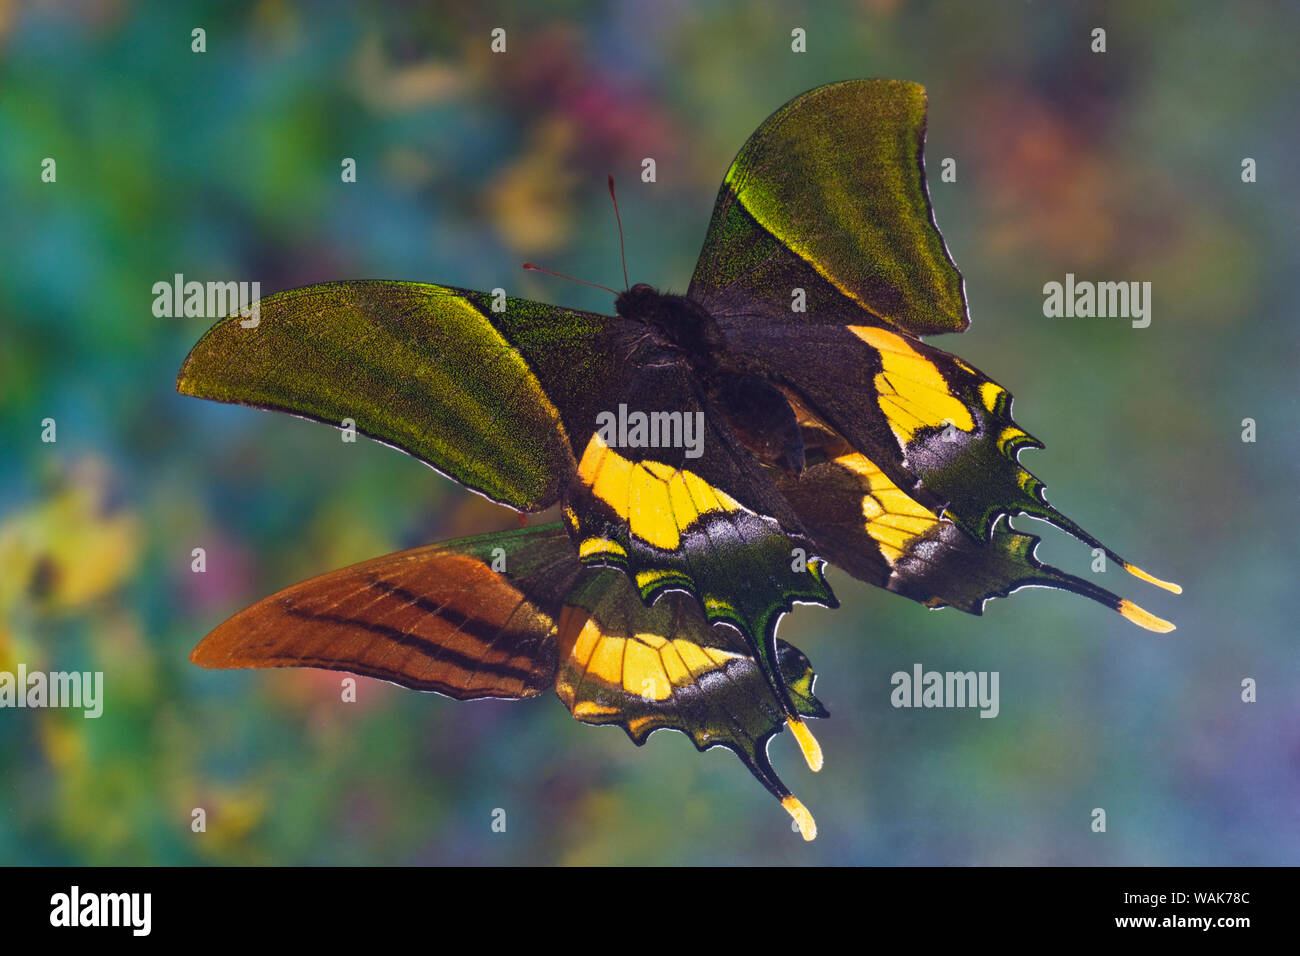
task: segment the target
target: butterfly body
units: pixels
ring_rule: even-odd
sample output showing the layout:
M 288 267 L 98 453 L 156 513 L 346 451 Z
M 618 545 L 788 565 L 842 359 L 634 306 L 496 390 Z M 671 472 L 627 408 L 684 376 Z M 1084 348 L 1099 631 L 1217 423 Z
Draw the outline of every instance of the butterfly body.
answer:
M 647 284 L 638 283 L 616 297 L 615 304 L 616 315 L 626 320 L 643 324 L 657 344 L 676 350 L 693 370 L 702 375 L 708 375 L 716 365 L 715 356 L 723 341 L 721 331 L 711 315 L 688 297 L 660 292 Z
M 726 349 L 726 335 L 721 325 L 704 307 L 687 296 L 662 293 L 641 282 L 616 297 L 615 306 L 617 316 L 646 325 L 653 344 L 679 354 L 698 381 L 712 408 L 724 416 L 730 428 L 761 462 L 797 474 L 804 466 L 803 447 L 794 411 L 778 389 L 751 363 L 740 361 Z M 637 358 L 646 365 L 656 361 L 638 352 Z

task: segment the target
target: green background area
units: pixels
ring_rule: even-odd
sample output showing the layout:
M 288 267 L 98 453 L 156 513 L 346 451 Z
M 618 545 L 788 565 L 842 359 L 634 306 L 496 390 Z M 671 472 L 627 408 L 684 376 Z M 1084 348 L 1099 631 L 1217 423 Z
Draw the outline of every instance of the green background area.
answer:
M 1300 702 L 1297 698 L 1296 410 L 1297 10 L 1278 3 L 912 4 L 663 3 L 448 4 L 103 3 L 0 5 L 0 669 L 103 670 L 105 713 L 0 710 L 0 863 L 1295 863 L 1300 846 Z M 799 609 L 781 631 L 812 658 L 832 720 L 815 723 L 827 768 L 809 774 L 787 733 L 771 745 L 775 766 L 816 817 L 822 836 L 804 845 L 776 804 L 725 751 L 699 756 L 681 734 L 657 734 L 640 750 L 615 729 L 579 726 L 557 701 L 459 703 L 362 679 L 357 704 L 341 704 L 337 673 L 203 671 L 186 660 L 192 645 L 229 614 L 292 582 L 397 548 L 514 525 L 516 519 L 396 451 L 301 420 L 178 397 L 174 374 L 208 320 L 154 317 L 152 284 L 172 278 L 260 280 L 263 293 L 338 278 L 403 278 L 489 290 L 608 311 L 609 295 L 520 270 L 524 259 L 610 286 L 622 283 L 605 173 L 617 176 L 632 281 L 684 290 L 720 180 L 746 135 L 791 96 L 824 82 L 866 75 L 918 80 L 930 89 L 929 177 L 938 221 L 965 279 L 974 323 L 966 335 L 937 340 L 1012 390 L 1019 423 L 1049 446 L 1025 456 L 1056 505 L 1122 554 L 1187 589 L 1177 598 L 1108 569 L 1101 582 L 1180 626 L 1161 638 L 1075 596 L 1035 589 L 990 605 L 983 618 L 928 610 L 830 571 L 842 610 Z M 1001 714 L 891 708 L 889 676 L 918 662 L 928 669 L 1000 671 Z M 1042 285 L 1070 272 L 1081 279 L 1151 281 L 1154 321 L 1044 318 Z M 1088 549 L 1046 528 L 1042 557 L 1089 575 Z M 489 52 L 489 30 L 507 28 L 508 53 Z M 941 158 L 957 158 L 957 182 L 939 181 Z M 342 158 L 356 158 L 358 182 L 340 183 Z M 807 29 L 808 53 L 790 52 L 794 26 Z M 1258 183 L 1241 182 L 1242 157 L 1258 161 Z M 190 52 L 192 28 L 207 29 L 207 53 Z M 1107 29 L 1107 53 L 1090 52 L 1092 28 Z M 207 573 L 190 572 L 192 548 L 207 549 Z M 190 832 L 192 808 L 207 809 L 207 833 Z M 1107 809 L 1108 832 L 1089 831 L 1094 807 Z M 40 182 L 42 158 L 57 160 L 57 183 Z M 1246 677 L 1259 681 L 1258 703 L 1240 701 Z M 57 420 L 57 444 L 40 442 L 45 417 Z M 1257 420 L 1258 442 L 1240 441 L 1244 417 Z M 657 159 L 657 183 L 639 178 L 645 156 Z M 506 833 L 492 832 L 493 809 L 506 809 Z

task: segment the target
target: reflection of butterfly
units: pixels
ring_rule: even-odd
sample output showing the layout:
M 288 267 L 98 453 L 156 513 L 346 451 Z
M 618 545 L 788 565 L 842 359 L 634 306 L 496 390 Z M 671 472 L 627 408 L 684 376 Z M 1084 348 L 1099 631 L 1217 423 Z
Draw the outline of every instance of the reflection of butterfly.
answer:
M 1054 523 L 1099 549 L 1101 545 L 1044 502 L 1042 485 L 1017 463 L 1020 448 L 1039 445 L 1010 420 L 1010 393 L 957 358 L 920 342 L 921 335 L 960 331 L 968 325 L 962 282 L 933 221 L 924 176 L 925 93 L 915 84 L 877 80 L 831 84 L 798 97 L 767 120 L 744 146 L 724 180 L 689 292 L 673 297 L 639 284 L 618 295 L 612 317 L 450 287 L 387 281 L 336 282 L 280 293 L 262 300 L 257 324 L 230 319 L 216 325 L 193 349 L 177 379 L 181 393 L 291 412 L 337 425 L 349 418 L 358 430 L 409 452 L 477 492 L 524 512 L 559 504 L 581 565 L 621 569 L 646 603 L 674 590 L 693 594 L 695 603 L 673 595 L 667 607 L 702 609 L 704 621 L 732 624 L 745 642 L 731 649 L 755 667 L 771 697 L 737 717 L 746 724 L 767 726 L 770 704 L 800 729 L 803 709 L 776 640 L 776 622 L 796 601 L 833 605 L 820 560 L 933 607 L 949 605 L 979 614 L 986 600 L 1029 584 L 1068 589 L 1102 602 L 1144 627 L 1164 631 L 1173 626 L 1089 582 L 1041 564 L 1033 555 L 1037 538 L 1012 530 L 1008 517 L 1022 512 Z M 344 643 L 369 616 L 364 609 L 324 633 Z M 625 616 L 658 615 L 647 633 L 665 629 L 658 603 Z M 635 710 L 625 699 L 607 716 L 627 724 Z M 1111 559 L 1150 582 L 1176 590 L 1107 552 Z M 563 652 L 563 610 L 552 641 Z M 223 630 L 222 646 L 238 646 L 238 635 Z M 414 600 L 400 617 L 415 627 Z M 330 660 L 367 673 L 362 661 Z M 250 662 L 234 652 L 222 661 Z

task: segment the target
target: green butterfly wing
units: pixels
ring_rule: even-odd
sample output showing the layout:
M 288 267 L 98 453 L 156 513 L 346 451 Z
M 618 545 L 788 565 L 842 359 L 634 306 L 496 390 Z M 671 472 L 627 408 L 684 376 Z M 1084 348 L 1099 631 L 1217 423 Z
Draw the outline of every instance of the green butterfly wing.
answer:
M 927 110 L 925 89 L 916 83 L 875 79 L 835 83 L 804 93 L 770 116 L 746 142 L 724 178 L 688 295 L 726 325 L 846 323 L 865 314 L 915 334 L 963 331 L 969 323 L 962 280 L 935 225 L 926 184 L 923 154 Z M 803 289 L 806 312 L 792 311 L 793 290 Z
M 499 329 L 487 297 L 437 285 L 384 281 L 327 282 L 262 298 L 254 317 L 233 316 L 216 324 L 191 351 L 178 374 L 177 387 L 181 394 L 284 411 L 338 426 L 350 418 L 357 431 L 408 452 L 476 492 L 521 511 L 538 511 L 560 500 L 576 467 L 561 417 L 529 363 Z M 601 317 L 530 303 L 517 321 L 545 327 L 545 353 L 582 351 Z
M 675 592 L 647 607 L 622 572 L 587 569 L 578 561 L 564 528 L 554 524 L 458 540 L 384 556 L 302 582 L 265 599 L 222 623 L 196 647 L 190 659 L 206 667 L 224 668 L 304 666 L 348 671 L 459 699 L 532 697 L 551 685 L 576 719 L 589 724 L 619 724 L 638 745 L 659 728 L 685 732 L 700 750 L 720 745 L 731 750 L 800 823 L 808 839 L 815 831 L 809 815 L 776 775 L 767 756 L 767 742 L 789 722 L 819 768 L 821 756 L 801 719 L 790 720 L 764 677 L 747 643 L 732 629 L 710 626 L 695 600 Z M 800 717 L 828 716 L 813 692 L 815 677 L 805 656 L 785 642 L 777 642 L 778 666 Z

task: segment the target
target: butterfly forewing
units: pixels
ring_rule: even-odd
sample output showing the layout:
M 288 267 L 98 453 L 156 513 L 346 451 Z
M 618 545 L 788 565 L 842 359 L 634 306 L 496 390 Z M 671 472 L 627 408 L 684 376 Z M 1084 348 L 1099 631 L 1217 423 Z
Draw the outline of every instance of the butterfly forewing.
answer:
M 924 172 L 923 150 L 926 122 L 926 93 L 918 84 L 889 80 L 856 80 L 820 87 L 799 96 L 768 118 L 745 144 L 726 174 L 688 294 L 729 327 L 765 324 L 846 323 L 855 311 L 917 334 L 963 331 L 969 323 L 961 278 L 934 223 Z
M 177 387 L 182 394 L 288 412 L 342 427 L 348 421 L 360 432 L 408 452 L 470 488 L 517 509 L 534 512 L 557 502 L 571 479 L 575 463 L 560 414 L 518 348 L 498 332 L 489 303 L 448 287 L 408 282 L 354 281 L 326 283 L 274 294 L 261 300 L 253 317 L 234 316 L 216 324 L 191 351 L 179 373 Z M 550 327 L 555 351 L 582 346 L 583 342 L 563 339 L 584 314 L 532 304 L 536 323 Z

